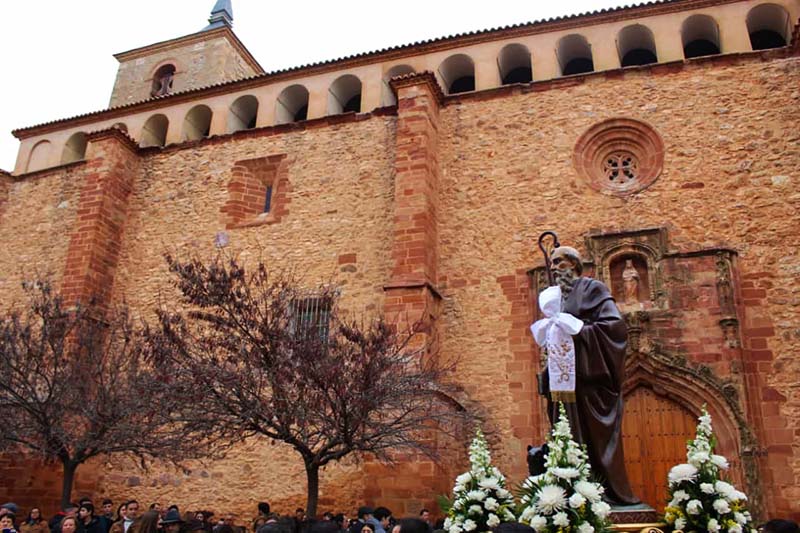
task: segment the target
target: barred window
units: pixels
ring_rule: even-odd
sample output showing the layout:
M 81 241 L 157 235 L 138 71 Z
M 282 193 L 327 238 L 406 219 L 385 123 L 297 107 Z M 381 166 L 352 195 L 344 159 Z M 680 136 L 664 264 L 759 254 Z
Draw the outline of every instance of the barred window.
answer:
M 291 303 L 291 321 L 290 326 L 291 330 L 295 335 L 302 336 L 318 335 L 319 339 L 324 342 L 328 338 L 331 306 L 332 302 L 330 297 L 309 296 L 296 299 Z

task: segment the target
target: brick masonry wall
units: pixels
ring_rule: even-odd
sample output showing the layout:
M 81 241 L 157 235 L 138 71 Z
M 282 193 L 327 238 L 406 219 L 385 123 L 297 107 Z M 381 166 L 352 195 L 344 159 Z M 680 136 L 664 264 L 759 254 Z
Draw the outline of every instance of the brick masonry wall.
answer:
M 85 174 L 84 164 L 54 171 L 45 171 L 20 181 L 12 181 L 8 184 L 7 197 L 0 209 L 0 238 L 10 253 L 0 254 L 0 300 L 6 306 L 22 298 L 22 282 L 35 277 L 48 277 L 58 284 L 63 276 L 69 239 L 69 229 L 74 226 L 81 184 Z
M 759 437 L 770 452 L 771 470 L 777 476 L 767 498 L 775 510 L 797 514 L 800 450 L 797 446 L 800 403 L 796 393 L 798 334 L 800 291 L 795 280 L 798 269 L 798 195 L 793 184 L 798 183 L 798 134 L 793 124 L 798 118 L 798 59 L 792 58 L 765 63 L 753 62 L 716 66 L 692 63 L 675 72 L 655 75 L 640 70 L 626 72 L 607 80 L 600 76 L 564 88 L 479 100 L 466 98 L 441 110 L 440 158 L 443 169 L 440 220 L 440 288 L 454 310 L 445 315 L 443 349 L 462 356 L 462 378 L 472 394 L 494 415 L 493 422 L 505 445 L 499 457 L 516 479 L 524 473 L 524 441 L 517 437 L 515 390 L 533 391 L 527 366 L 515 364 L 515 342 L 526 334 L 525 319 L 509 330 L 519 304 L 515 298 L 528 281 L 520 273 L 541 262 L 534 243 L 541 230 L 557 229 L 562 242 L 581 247 L 585 234 L 594 229 L 608 230 L 667 226 L 674 247 L 680 250 L 725 245 L 738 250 L 747 310 L 743 330 L 747 342 L 766 349 L 746 354 L 746 365 L 757 365 L 761 387 L 755 400 L 776 417 Z M 647 190 L 624 199 L 598 193 L 579 180 L 572 166 L 572 150 L 580 134 L 595 123 L 618 115 L 647 121 L 662 135 L 667 150 L 662 176 Z
M 693 62 L 672 70 L 637 69 L 570 82 L 549 90 L 496 92 L 448 100 L 436 116 L 438 172 L 434 221 L 437 246 L 433 284 L 442 296 L 439 322 L 442 357 L 459 357 L 459 381 L 479 410 L 499 465 L 515 483 L 523 478 L 525 445 L 538 440 L 546 429 L 533 377 L 537 356 L 527 329 L 533 317 L 527 270 L 541 263 L 534 242 L 541 230 L 556 229 L 564 242 L 582 247 L 588 232 L 666 226 L 675 251 L 725 246 L 736 250 L 741 300 L 742 354 L 716 352 L 705 345 L 723 342 L 718 328 L 707 335 L 686 323 L 676 332 L 665 326 L 661 334 L 682 336 L 674 348 L 725 376 L 730 373 L 730 359 L 740 357 L 745 368 L 751 421 L 766 455 L 761 464 L 770 512 L 798 516 L 800 492 L 800 399 L 797 394 L 800 307 L 797 190 L 800 59 L 760 60 L 756 58 L 714 63 Z M 162 257 L 162 252 L 212 254 L 219 239 L 247 262 L 260 258 L 275 266 L 293 265 L 312 284 L 325 279 L 342 284 L 346 306 L 377 311 L 385 309 L 384 287 L 397 265 L 392 246 L 395 230 L 396 126 L 397 118 L 378 116 L 317 128 L 247 134 L 143 152 L 131 190 L 113 294 L 147 317 L 160 301 L 173 295 Z M 115 460 L 113 469 L 100 465 L 95 494 L 177 502 L 190 509 L 201 504 L 251 517 L 256 500 L 267 499 L 284 512 L 305 501 L 302 464 L 284 447 L 252 442 L 224 461 L 195 468 L 187 475 L 162 468 L 143 474 Z M 623 198 L 597 193 L 576 177 L 571 153 L 580 134 L 598 121 L 623 115 L 649 123 L 663 138 L 666 150 L 663 175 L 645 191 Z M 287 154 L 291 204 L 279 223 L 228 230 L 224 211 L 235 161 Z M 68 241 L 54 237 L 67 221 L 43 214 L 39 200 L 55 203 L 57 184 L 71 183 L 73 199 L 78 187 L 64 175 L 52 174 L 42 185 L 34 179 L 13 185 L 0 227 L 0 234 L 34 236 L 30 242 L 19 239 L 21 254 L 59 270 Z M 352 510 L 363 500 L 378 504 L 392 486 L 418 494 L 423 477 L 443 473 L 408 464 L 388 478 L 384 469 L 347 464 L 327 469 L 322 476 L 321 507 Z M 700 262 L 695 281 L 711 284 L 713 265 Z M 716 328 L 707 312 L 687 315 Z M 4 277 L 18 261 L 17 257 L 0 265 Z M 675 305 L 690 302 L 692 294 L 675 295 Z M 404 510 L 429 502 L 411 497 Z M 13 294 L 2 285 L 4 303 Z

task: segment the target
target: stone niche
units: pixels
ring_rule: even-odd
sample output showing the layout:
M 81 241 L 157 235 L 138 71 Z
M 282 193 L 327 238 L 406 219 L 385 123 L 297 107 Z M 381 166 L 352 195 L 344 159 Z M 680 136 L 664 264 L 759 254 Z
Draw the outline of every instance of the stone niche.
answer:
M 584 275 L 601 280 L 610 288 L 620 310 L 627 319 L 634 313 L 643 313 L 650 339 L 662 346 L 690 356 L 695 353 L 701 363 L 720 363 L 726 359 L 725 349 L 739 347 L 739 321 L 737 311 L 737 278 L 735 266 L 736 251 L 720 248 L 677 250 L 671 248 L 666 228 L 657 227 L 615 232 L 592 231 L 584 238 L 583 267 Z M 531 303 L 536 308 L 537 294 L 547 286 L 544 267 L 540 266 L 528 271 L 531 278 Z M 565 242 L 565 246 L 578 244 Z M 538 307 L 533 311 L 538 317 Z

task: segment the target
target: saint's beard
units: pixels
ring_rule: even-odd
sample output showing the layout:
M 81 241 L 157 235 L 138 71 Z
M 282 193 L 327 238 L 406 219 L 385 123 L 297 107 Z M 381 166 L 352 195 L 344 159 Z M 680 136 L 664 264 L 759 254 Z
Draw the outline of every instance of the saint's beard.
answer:
M 559 269 L 555 270 L 554 277 L 555 282 L 561 289 L 563 298 L 566 298 L 571 292 L 578 277 L 574 268 L 569 267 L 567 268 Z

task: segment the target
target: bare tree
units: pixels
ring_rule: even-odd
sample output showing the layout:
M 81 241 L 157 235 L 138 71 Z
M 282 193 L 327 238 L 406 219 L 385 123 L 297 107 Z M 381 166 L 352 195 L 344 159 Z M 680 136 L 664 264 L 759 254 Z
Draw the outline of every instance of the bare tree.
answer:
M 147 346 L 124 307 L 105 313 L 92 304 L 67 307 L 48 282 L 25 283 L 25 291 L 29 301 L 23 308 L 10 311 L 0 322 L 0 417 L 4 422 L 0 445 L 7 449 L 33 452 L 46 460 L 59 460 L 63 467 L 62 504 L 69 502 L 76 469 L 94 456 L 122 453 L 135 457 L 144 465 L 146 459 L 155 458 L 173 461 L 203 457 L 212 453 L 213 445 L 200 434 L 191 434 L 174 419 L 176 397 L 171 393 L 175 386 L 148 361 Z
M 183 309 L 161 310 L 161 331 L 152 332 L 151 345 L 185 382 L 195 384 L 205 401 L 183 403 L 182 417 L 193 431 L 206 431 L 211 424 L 233 441 L 259 435 L 291 445 L 302 458 L 308 480 L 307 511 L 311 517 L 316 513 L 320 468 L 351 454 L 368 453 L 390 462 L 394 451 L 415 451 L 435 456 L 430 433 L 451 426 L 462 414 L 443 400 L 446 374 L 452 369 L 427 353 L 427 344 L 420 341 L 420 323 L 401 331 L 381 318 L 348 318 L 340 311 L 338 289 L 321 285 L 312 291 L 303 290 L 291 275 L 277 274 L 272 277 L 262 262 L 249 272 L 233 258 L 218 257 L 207 265 L 197 258 L 182 261 L 166 257 L 181 294 Z

